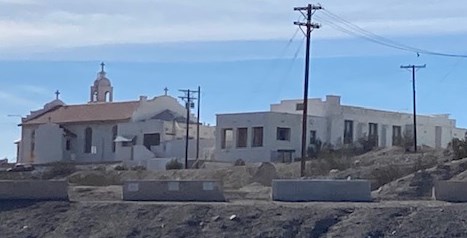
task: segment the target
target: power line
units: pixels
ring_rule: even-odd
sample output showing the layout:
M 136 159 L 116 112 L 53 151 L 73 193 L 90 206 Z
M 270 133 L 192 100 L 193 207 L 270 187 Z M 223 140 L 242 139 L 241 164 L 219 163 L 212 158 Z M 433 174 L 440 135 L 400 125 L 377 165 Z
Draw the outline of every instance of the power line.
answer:
M 374 43 L 397 49 L 412 52 L 418 55 L 422 54 L 447 57 L 467 58 L 467 55 L 461 54 L 453 54 L 441 52 L 437 52 L 419 48 L 413 47 L 387 38 L 376 34 L 362 28 L 357 25 L 350 22 L 326 9 L 322 11 L 324 13 L 323 17 L 316 17 L 322 20 L 321 21 L 329 23 L 333 28 L 349 35 L 357 37 L 361 37 Z

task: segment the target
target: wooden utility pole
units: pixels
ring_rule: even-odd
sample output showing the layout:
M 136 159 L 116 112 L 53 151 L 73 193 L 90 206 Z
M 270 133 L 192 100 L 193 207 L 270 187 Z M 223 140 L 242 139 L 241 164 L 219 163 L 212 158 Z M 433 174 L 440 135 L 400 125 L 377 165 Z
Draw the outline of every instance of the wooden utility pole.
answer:
M 416 72 L 417 70 L 426 67 L 426 63 L 425 65 L 412 65 L 400 66 L 400 68 L 405 69 L 411 69 L 412 73 L 412 78 L 413 98 L 413 135 L 414 151 L 417 152 L 417 130 L 416 125 L 417 127 L 416 118 Z
M 200 86 L 198 86 L 198 90 L 197 92 L 198 96 L 197 103 L 197 133 L 196 150 L 196 157 L 197 161 L 199 159 L 200 135 L 200 106 L 201 94 L 201 90 Z
M 188 169 L 188 163 L 189 143 L 189 136 L 190 116 L 190 109 L 192 106 L 192 100 L 195 100 L 196 98 L 190 96 L 191 93 L 195 93 L 198 91 L 191 90 L 187 89 L 189 90 L 178 90 L 185 93 L 185 96 L 178 97 L 185 101 L 186 109 L 187 110 L 186 115 L 186 129 L 185 148 L 185 169 Z
M 298 7 L 294 8 L 294 11 L 298 11 L 306 17 L 306 22 L 293 22 L 300 27 L 305 26 L 307 31 L 305 32 L 306 38 L 306 42 L 305 65 L 304 88 L 303 106 L 302 129 L 301 159 L 301 177 L 305 177 L 305 160 L 307 156 L 307 128 L 308 106 L 308 96 L 309 74 L 309 70 L 311 33 L 312 30 L 320 28 L 320 24 L 312 23 L 311 21 L 313 13 L 317 10 L 323 9 L 320 5 L 315 5 L 309 4 L 305 7 Z

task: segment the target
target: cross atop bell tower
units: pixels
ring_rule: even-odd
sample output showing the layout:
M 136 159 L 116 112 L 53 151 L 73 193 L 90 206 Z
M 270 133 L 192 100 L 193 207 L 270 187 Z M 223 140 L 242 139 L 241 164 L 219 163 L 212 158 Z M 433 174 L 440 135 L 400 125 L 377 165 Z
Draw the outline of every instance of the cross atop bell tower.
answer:
M 102 73 L 106 72 L 104 71 L 105 63 L 103 62 L 101 62 L 100 66 L 101 64 L 101 73 Z
M 57 101 L 59 98 L 60 92 L 58 89 L 55 93 Z

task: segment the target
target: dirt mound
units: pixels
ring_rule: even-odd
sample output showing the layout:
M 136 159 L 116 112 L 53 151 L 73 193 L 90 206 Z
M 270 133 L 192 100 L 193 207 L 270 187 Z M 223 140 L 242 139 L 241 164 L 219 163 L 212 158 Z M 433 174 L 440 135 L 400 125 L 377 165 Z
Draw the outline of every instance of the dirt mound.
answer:
M 432 195 L 432 187 L 436 181 L 443 180 L 457 179 L 456 177 L 467 170 L 467 158 L 465 159 L 453 161 L 425 170 L 421 170 L 409 175 L 389 183 L 381 187 L 372 194 L 374 198 L 384 200 L 408 200 L 427 199 L 431 199 Z

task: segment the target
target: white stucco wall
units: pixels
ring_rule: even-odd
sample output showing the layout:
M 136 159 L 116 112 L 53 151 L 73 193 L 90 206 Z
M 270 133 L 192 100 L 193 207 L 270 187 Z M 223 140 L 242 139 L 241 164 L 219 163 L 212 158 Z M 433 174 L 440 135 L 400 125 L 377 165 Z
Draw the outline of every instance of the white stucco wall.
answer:
M 63 159 L 63 148 L 64 144 L 63 135 L 63 129 L 60 128 L 58 124 L 48 123 L 39 126 L 36 131 L 35 140 L 36 145 L 35 156 L 36 157 L 34 163 L 39 164 L 43 163 L 47 163 L 59 161 Z
M 215 156 L 215 160 L 232 161 L 239 159 L 249 162 L 258 162 L 269 161 L 276 156 L 277 150 L 295 150 L 294 157 L 298 157 L 301 153 L 301 144 L 302 116 L 295 114 L 271 112 L 259 112 L 256 113 L 222 114 L 217 116 L 216 141 Z M 326 122 L 324 118 L 316 117 L 309 117 L 308 120 L 307 146 L 309 143 L 309 131 L 315 130 L 317 139 L 323 140 L 327 132 L 324 130 L 320 130 L 320 128 L 326 128 Z M 259 147 L 252 147 L 253 127 L 263 127 L 263 146 Z M 236 145 L 238 128 L 248 128 L 247 146 L 244 148 L 238 148 Z M 233 146 L 229 148 L 221 148 L 223 130 L 228 128 L 233 130 Z M 290 128 L 290 140 L 277 140 L 277 127 Z

